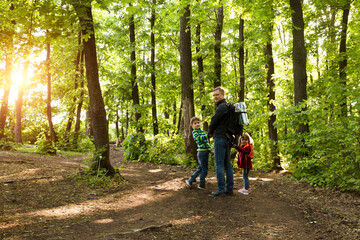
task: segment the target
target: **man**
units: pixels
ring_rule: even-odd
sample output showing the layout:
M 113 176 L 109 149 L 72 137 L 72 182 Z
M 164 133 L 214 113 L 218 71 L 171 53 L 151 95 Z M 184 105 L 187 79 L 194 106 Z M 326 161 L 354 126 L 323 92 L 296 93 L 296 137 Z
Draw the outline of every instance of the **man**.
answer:
M 226 105 L 225 92 L 224 88 L 218 86 L 213 91 L 213 96 L 215 103 L 216 107 L 215 112 L 211 120 L 209 128 L 209 136 L 214 138 L 215 163 L 215 167 L 218 187 L 217 191 L 213 192 L 212 191 L 212 195 L 217 196 L 233 195 L 233 188 L 234 184 L 233 177 L 233 171 L 232 166 L 230 160 L 230 155 L 231 147 L 230 142 L 226 135 L 227 131 L 226 126 L 229 114 L 228 106 Z M 225 177 L 224 170 L 226 173 L 226 181 Z

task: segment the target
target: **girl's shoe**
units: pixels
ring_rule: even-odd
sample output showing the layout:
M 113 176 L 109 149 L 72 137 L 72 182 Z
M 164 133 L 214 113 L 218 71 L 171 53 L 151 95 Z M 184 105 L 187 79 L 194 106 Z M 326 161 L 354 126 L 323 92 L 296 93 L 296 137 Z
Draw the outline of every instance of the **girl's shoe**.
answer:
M 238 192 L 244 194 L 244 195 L 248 195 L 249 194 L 248 190 L 244 189 L 240 189 L 239 191 L 238 189 Z

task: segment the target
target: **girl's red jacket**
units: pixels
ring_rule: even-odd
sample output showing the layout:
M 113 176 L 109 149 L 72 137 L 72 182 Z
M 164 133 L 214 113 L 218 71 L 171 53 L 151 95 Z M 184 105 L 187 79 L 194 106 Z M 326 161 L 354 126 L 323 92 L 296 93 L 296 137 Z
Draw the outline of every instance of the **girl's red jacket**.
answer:
M 235 146 L 235 149 L 239 152 L 237 158 L 238 156 L 237 162 L 238 168 L 249 169 L 251 170 L 252 168 L 252 162 L 250 158 L 248 158 L 248 154 L 250 153 L 251 149 L 250 145 L 248 144 L 244 145 L 246 146 Z

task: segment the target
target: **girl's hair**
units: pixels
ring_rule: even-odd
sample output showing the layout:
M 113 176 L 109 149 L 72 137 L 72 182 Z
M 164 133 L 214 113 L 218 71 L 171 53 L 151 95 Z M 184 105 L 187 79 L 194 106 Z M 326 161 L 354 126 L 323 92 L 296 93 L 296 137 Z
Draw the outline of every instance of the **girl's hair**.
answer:
M 241 144 L 241 139 L 243 139 L 247 140 L 249 144 L 254 145 L 254 142 L 249 133 L 243 133 L 240 138 L 240 140 L 239 138 Z

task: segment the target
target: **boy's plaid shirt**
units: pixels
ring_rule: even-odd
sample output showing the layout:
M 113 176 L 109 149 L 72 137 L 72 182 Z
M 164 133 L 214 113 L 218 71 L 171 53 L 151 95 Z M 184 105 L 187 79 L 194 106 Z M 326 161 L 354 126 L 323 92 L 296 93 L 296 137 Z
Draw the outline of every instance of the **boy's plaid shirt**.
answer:
M 207 134 L 204 130 L 198 129 L 194 129 L 192 133 L 194 139 L 197 144 L 198 148 L 197 150 L 200 151 L 211 151 L 211 147 L 208 140 Z

